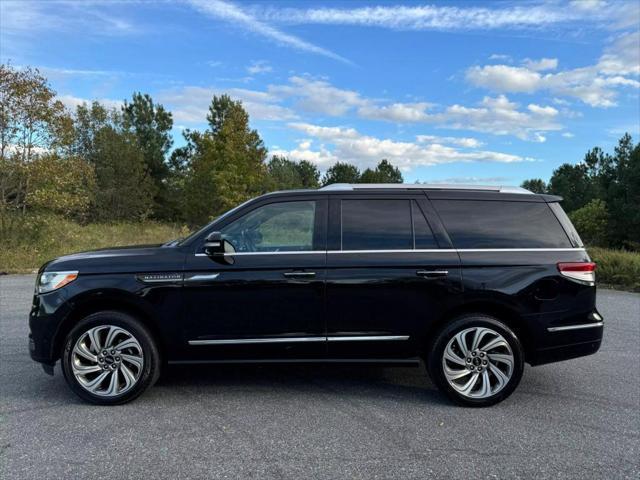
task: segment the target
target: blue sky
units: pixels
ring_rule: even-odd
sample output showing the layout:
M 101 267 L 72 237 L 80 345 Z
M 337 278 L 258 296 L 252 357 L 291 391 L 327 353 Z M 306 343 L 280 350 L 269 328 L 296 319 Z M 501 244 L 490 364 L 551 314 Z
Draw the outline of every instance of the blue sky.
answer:
M 386 157 L 402 169 L 406 181 L 517 184 L 530 177 L 548 178 L 559 164 L 580 161 L 588 149 L 596 145 L 610 150 L 625 131 L 640 137 L 640 2 L 585 0 L 570 2 L 548 1 L 497 2 L 333 2 L 176 0 L 172 1 L 115 0 L 61 1 L 0 0 L 0 57 L 3 63 L 38 66 L 70 109 L 83 101 L 97 99 L 115 107 L 135 91 L 147 92 L 174 113 L 176 146 L 180 144 L 182 128 L 203 128 L 212 94 L 227 93 L 243 102 L 270 151 L 316 162 L 322 171 L 339 159 L 366 168 Z

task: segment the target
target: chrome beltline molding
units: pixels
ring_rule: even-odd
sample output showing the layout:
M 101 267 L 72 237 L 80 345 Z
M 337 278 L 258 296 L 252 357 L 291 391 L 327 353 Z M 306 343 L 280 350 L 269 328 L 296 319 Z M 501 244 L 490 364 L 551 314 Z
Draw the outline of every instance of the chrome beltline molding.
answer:
M 202 345 L 226 345 L 249 344 L 278 343 L 292 343 L 338 341 L 399 341 L 408 340 L 409 336 L 388 335 L 384 336 L 324 336 L 302 337 L 272 338 L 223 339 L 203 340 L 189 340 L 188 343 L 193 346 Z
M 601 321 L 599 322 L 584 324 L 569 325 L 565 326 L 551 327 L 547 328 L 548 332 L 570 331 L 571 330 L 590 328 L 603 327 L 603 322 Z
M 585 251 L 585 248 L 499 248 L 495 249 L 408 249 L 386 250 L 330 250 L 326 251 L 322 250 L 314 251 L 287 251 L 265 252 L 245 252 L 225 253 L 226 256 L 274 255 L 327 254 L 369 254 L 392 253 L 480 253 L 503 252 L 549 252 L 572 251 Z M 209 256 L 204 253 L 196 253 L 195 256 Z

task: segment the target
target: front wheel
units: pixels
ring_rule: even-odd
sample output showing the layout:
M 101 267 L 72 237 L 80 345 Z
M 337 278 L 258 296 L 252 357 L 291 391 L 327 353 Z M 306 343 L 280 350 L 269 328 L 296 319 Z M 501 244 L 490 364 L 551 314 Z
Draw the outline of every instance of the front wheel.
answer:
M 88 316 L 78 323 L 66 337 L 61 363 L 65 379 L 73 391 L 83 399 L 92 403 L 104 405 L 122 404 L 132 400 L 141 394 L 158 379 L 160 361 L 157 348 L 151 335 L 145 326 L 133 317 L 125 313 L 113 311 L 103 311 Z
M 522 376 L 524 365 L 524 354 L 521 344 L 516 335 L 511 329 L 495 318 L 483 315 L 466 315 L 455 320 L 440 331 L 436 336 L 428 356 L 427 363 L 430 376 L 438 387 L 457 403 L 467 406 L 480 407 L 493 405 L 505 399 L 515 390 Z

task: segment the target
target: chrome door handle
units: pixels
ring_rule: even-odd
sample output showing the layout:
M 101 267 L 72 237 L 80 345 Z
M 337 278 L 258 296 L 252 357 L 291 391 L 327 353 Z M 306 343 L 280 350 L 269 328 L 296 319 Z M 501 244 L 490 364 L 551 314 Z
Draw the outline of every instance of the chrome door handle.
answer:
M 283 275 L 288 278 L 306 278 L 315 277 L 316 273 L 317 272 L 287 272 L 283 273 Z
M 432 278 L 445 277 L 449 274 L 447 270 L 419 270 L 415 272 L 419 276 L 426 278 Z
M 220 274 L 218 273 L 214 273 L 216 274 L 197 274 L 187 277 L 185 277 L 184 282 L 187 283 L 193 283 L 211 281 L 217 279 Z

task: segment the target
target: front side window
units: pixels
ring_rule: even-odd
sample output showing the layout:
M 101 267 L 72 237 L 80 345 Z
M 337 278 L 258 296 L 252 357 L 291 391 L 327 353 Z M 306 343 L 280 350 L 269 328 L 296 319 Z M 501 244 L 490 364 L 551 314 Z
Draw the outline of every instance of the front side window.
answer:
M 530 202 L 448 200 L 434 200 L 433 202 L 455 247 L 461 249 L 514 248 L 563 248 L 572 247 L 566 234 L 556 217 L 546 203 Z
M 231 243 L 237 252 L 267 252 L 290 251 L 308 251 L 313 250 L 313 243 L 316 208 L 316 201 L 299 201 L 291 202 L 272 203 L 258 208 L 252 211 L 228 225 L 221 230 L 222 237 Z

